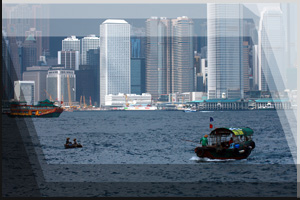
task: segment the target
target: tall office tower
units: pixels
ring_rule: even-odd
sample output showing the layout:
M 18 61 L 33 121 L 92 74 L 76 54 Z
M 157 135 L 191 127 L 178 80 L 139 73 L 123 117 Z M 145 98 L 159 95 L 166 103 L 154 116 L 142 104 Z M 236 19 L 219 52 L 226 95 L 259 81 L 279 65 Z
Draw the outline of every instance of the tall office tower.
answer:
M 207 6 L 207 28 L 208 44 L 207 48 L 208 58 L 208 99 L 221 98 L 225 94 L 227 98 L 244 98 L 243 81 L 242 56 L 243 34 L 242 19 L 243 13 L 242 4 L 217 4 L 209 3 Z
M 79 51 L 80 53 L 80 41 L 77 37 L 76 39 L 76 36 L 73 36 L 65 38 L 62 42 L 62 51 L 70 51 L 68 50 Z
M 253 80 L 253 90 L 258 90 L 259 84 L 259 62 L 258 57 L 259 59 L 258 50 L 258 45 L 254 45 L 252 48 L 252 61 L 253 65 L 252 68 L 253 72 L 252 70 Z
M 266 91 L 283 91 L 285 88 L 285 73 L 286 67 L 284 61 L 285 58 L 284 53 L 285 38 L 284 33 L 283 21 L 282 12 L 279 7 L 269 7 L 271 8 L 266 8 L 262 11 L 261 16 L 259 27 L 259 42 L 258 46 L 259 50 L 259 90 Z
M 99 105 L 100 99 L 99 100 L 100 96 L 100 47 L 96 49 L 91 49 L 87 51 L 87 65 L 90 66 L 92 71 L 93 71 L 94 75 L 97 78 L 93 79 L 96 81 L 92 84 L 94 84 L 95 90 L 93 95 L 95 96 L 93 98 L 92 96 L 92 101 L 98 105 Z
M 73 70 L 56 69 L 52 69 L 48 71 L 46 85 L 46 90 L 53 100 L 59 101 L 70 102 L 68 101 L 75 102 L 76 100 L 76 78 L 75 71 Z M 69 93 L 70 91 L 70 95 L 69 97 Z
M 58 63 L 59 65 L 63 65 L 65 69 L 79 70 L 79 62 L 80 58 L 79 51 L 58 51 Z
M 155 17 L 152 17 L 146 21 L 146 70 L 146 92 L 152 95 L 153 99 L 157 99 L 161 94 L 167 94 L 171 92 L 171 58 L 171 40 L 170 38 L 171 24 L 170 20 L 163 17 L 159 18 Z
M 194 24 L 192 20 L 185 16 L 172 20 L 172 75 L 171 81 L 172 79 L 172 93 L 180 92 L 178 93 L 190 92 L 194 91 L 194 82 L 195 78 L 193 58 L 194 55 L 193 48 Z
M 33 105 L 35 102 L 34 93 L 35 89 L 35 82 L 33 81 L 14 81 L 14 99 L 17 101 L 27 101 L 25 102 L 29 105 Z
M 35 83 L 35 93 L 34 91 L 35 97 L 35 101 L 42 101 L 46 99 L 47 97 L 45 90 L 46 90 L 46 79 L 49 68 L 49 66 L 34 66 L 30 67 L 27 67 L 27 69 L 23 74 L 23 80 L 26 81 L 34 81 Z
M 243 82 L 244 80 L 243 84 L 244 92 L 248 92 L 250 89 L 250 81 L 249 77 L 250 65 L 250 47 L 248 42 L 246 41 L 244 41 L 243 44 Z
M 145 92 L 145 58 L 131 58 L 131 93 L 140 95 Z
M 86 65 L 87 63 L 87 51 L 91 49 L 96 49 L 100 47 L 100 38 L 95 36 L 96 35 L 88 35 L 88 36 L 81 39 L 81 63 L 82 65 Z
M 109 19 L 100 24 L 100 105 L 105 105 L 105 95 L 122 93 L 131 94 L 130 59 L 130 25 L 124 20 Z
M 23 74 L 24 70 L 25 72 L 27 67 L 31 67 L 37 65 L 37 63 L 39 59 L 37 51 L 37 44 L 36 39 L 32 36 L 34 35 L 29 35 L 24 42 L 22 48 L 23 49 L 22 54 L 22 63 L 23 61 L 22 68 L 22 72 Z
M 25 38 L 28 38 L 29 36 L 34 38 L 36 42 L 37 51 L 36 56 L 37 56 L 37 60 L 39 60 L 40 56 L 43 56 L 43 52 L 42 52 L 43 50 L 42 43 L 43 45 L 42 41 L 43 37 L 42 36 L 42 32 L 38 30 L 35 29 L 37 28 L 30 28 L 28 32 L 27 30 L 25 33 Z
M 14 67 L 10 53 L 9 38 L 8 40 L 7 34 L 6 32 L 2 30 L 2 71 L 1 69 L 2 85 L 3 88 L 2 93 L 2 100 L 8 100 L 13 98 L 14 96 L 14 82 L 16 79 L 14 80 L 13 74 Z

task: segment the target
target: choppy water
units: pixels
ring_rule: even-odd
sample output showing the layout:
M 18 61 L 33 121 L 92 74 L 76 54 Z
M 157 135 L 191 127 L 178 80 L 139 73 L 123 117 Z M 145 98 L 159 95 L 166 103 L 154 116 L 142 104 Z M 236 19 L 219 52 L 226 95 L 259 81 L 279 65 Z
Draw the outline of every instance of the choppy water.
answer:
M 206 163 L 211 160 L 200 160 L 195 156 L 194 149 L 198 144 L 182 140 L 184 139 L 199 142 L 199 139 L 205 134 L 209 133 L 210 116 L 214 118 L 213 122 L 214 127 L 251 127 L 254 131 L 253 139 L 256 143 L 256 147 L 247 160 L 235 161 L 230 160 L 225 162 L 245 163 L 250 164 L 293 164 L 293 160 L 283 130 L 282 126 L 278 117 L 276 111 L 223 111 L 186 113 L 179 111 L 104 111 L 102 112 L 63 112 L 59 118 L 35 118 L 33 120 L 47 163 L 52 164 L 185 164 Z M 64 149 L 65 137 L 76 138 L 79 143 L 83 144 L 83 148 L 71 149 Z M 224 161 L 220 162 L 214 161 L 212 162 L 224 163 Z

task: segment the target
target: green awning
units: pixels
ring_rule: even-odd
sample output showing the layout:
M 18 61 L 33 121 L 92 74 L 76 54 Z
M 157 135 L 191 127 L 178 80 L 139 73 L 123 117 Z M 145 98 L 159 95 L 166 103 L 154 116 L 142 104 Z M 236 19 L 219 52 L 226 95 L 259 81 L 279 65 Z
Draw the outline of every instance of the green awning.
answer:
M 253 134 L 253 130 L 251 128 L 247 127 L 245 128 L 217 128 L 213 130 L 210 134 L 213 135 L 228 135 L 233 134 L 237 136 L 252 136 Z

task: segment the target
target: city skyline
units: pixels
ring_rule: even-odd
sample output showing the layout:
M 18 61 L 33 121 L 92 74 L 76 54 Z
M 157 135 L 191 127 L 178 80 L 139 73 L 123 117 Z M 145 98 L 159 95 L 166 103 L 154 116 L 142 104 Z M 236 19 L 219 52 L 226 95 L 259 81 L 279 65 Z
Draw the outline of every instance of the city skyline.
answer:
M 236 26 L 240 30 L 242 30 L 234 48 L 228 46 L 228 50 L 215 51 L 220 53 L 227 52 L 224 56 L 235 49 L 239 56 L 231 55 L 233 59 L 227 63 L 231 63 L 235 58 L 237 68 L 229 70 L 227 76 L 231 81 L 236 82 L 234 86 L 226 85 L 228 81 L 222 80 L 220 75 L 216 80 L 220 81 L 218 84 L 224 88 L 218 92 L 218 95 L 211 95 L 213 90 L 205 88 L 212 86 L 213 81 L 213 67 L 212 62 L 215 60 L 208 57 L 206 51 L 211 55 L 211 36 L 215 31 L 211 31 L 210 26 L 209 12 L 207 12 L 208 16 L 207 21 L 197 19 L 189 18 L 189 16 L 179 16 L 175 18 L 157 17 L 150 17 L 144 21 L 144 26 L 140 21 L 143 19 L 137 19 L 139 27 L 136 27 L 129 23 L 132 30 L 129 34 L 131 47 L 127 49 L 132 60 L 135 56 L 145 58 L 145 67 L 143 61 L 134 60 L 135 65 L 128 67 L 139 71 L 135 74 L 136 78 L 130 80 L 139 80 L 135 84 L 130 84 L 129 88 L 137 87 L 136 93 L 146 92 L 152 94 L 154 100 L 160 99 L 162 95 L 179 92 L 179 93 L 199 91 L 200 92 L 208 92 L 208 99 L 219 98 L 244 98 L 246 92 L 258 90 L 263 91 L 268 91 L 268 89 L 263 89 L 260 85 L 263 79 L 261 75 L 262 71 L 261 63 L 262 59 L 258 59 L 262 52 L 261 47 L 256 39 L 260 33 L 257 24 L 261 24 L 258 19 L 249 20 L 244 18 L 244 11 L 250 17 L 249 10 L 245 10 L 244 5 L 240 4 L 239 7 L 240 12 L 238 16 L 233 16 L 239 19 Z M 87 57 L 92 55 L 92 50 L 96 51 L 99 46 L 97 41 L 102 39 L 94 33 L 90 33 L 85 36 L 74 36 L 77 34 L 71 34 L 71 36 L 64 36 L 61 42 L 61 48 L 57 47 L 59 50 L 57 55 L 61 55 L 62 50 L 78 50 L 80 62 L 80 65 L 74 68 L 80 71 L 79 66 L 88 65 L 86 61 Z M 18 49 L 24 49 L 21 54 L 24 58 L 21 63 L 21 79 L 23 74 L 27 67 L 38 65 L 38 61 L 33 62 L 27 66 L 26 42 L 15 43 Z M 27 41 L 33 41 L 40 38 L 39 31 L 34 28 L 30 28 L 26 31 Z M 157 20 L 161 22 L 157 25 L 156 33 L 152 32 L 154 27 L 147 26 L 149 20 Z M 149 38 L 157 40 L 157 56 L 152 58 L 154 43 L 150 45 Z M 50 58 L 49 63 L 53 63 L 51 60 L 58 59 L 57 64 L 62 66 L 62 62 L 59 56 L 51 58 L 48 53 L 46 58 Z M 38 43 L 32 52 L 36 51 L 35 55 L 40 54 L 41 50 L 40 46 L 41 42 Z M 285 72 L 281 70 L 281 79 L 285 82 Z M 87 44 L 88 39 L 94 39 L 96 43 Z M 201 30 L 202 34 L 198 34 L 193 29 Z M 150 65 L 158 67 L 151 71 Z M 195 65 L 196 56 L 200 63 Z M 205 32 L 207 26 L 210 33 Z M 181 44 L 189 44 L 185 48 Z M 64 62 L 65 69 L 69 67 Z M 235 22 L 228 20 L 228 24 Z M 143 77 L 144 82 L 143 84 L 140 77 Z M 58 67 L 52 64 L 47 66 Z M 131 19 L 132 24 L 137 24 Z M 210 35 L 203 37 L 198 35 Z M 227 40 L 228 44 L 234 44 Z M 222 18 L 227 19 L 225 14 Z M 224 60 L 220 60 L 220 63 L 224 62 Z M 233 30 L 232 35 L 236 34 Z M 152 62 L 161 62 L 156 64 Z M 204 68 L 209 70 L 205 72 Z M 133 71 L 129 72 L 134 75 Z M 280 34 L 279 38 L 284 34 Z M 203 66 L 206 62 L 207 66 Z M 273 70 L 273 73 L 278 73 Z M 206 37 L 208 41 L 206 44 Z M 220 45 L 218 48 L 222 49 Z M 87 67 L 80 67 L 83 69 Z

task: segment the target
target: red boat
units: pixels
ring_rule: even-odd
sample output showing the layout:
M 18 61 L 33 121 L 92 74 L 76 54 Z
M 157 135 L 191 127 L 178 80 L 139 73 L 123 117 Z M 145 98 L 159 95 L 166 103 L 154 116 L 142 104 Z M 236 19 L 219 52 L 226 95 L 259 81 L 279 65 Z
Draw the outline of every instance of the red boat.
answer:
M 255 143 L 252 139 L 253 131 L 252 129 L 247 127 L 248 128 L 216 128 L 209 134 L 208 139 L 209 145 L 202 147 L 196 147 L 195 152 L 199 158 L 219 159 L 237 159 L 235 160 L 246 159 L 250 155 L 252 151 L 255 147 Z M 230 138 L 234 139 L 231 143 Z
M 54 102 L 50 101 L 47 99 L 43 101 L 39 101 L 37 105 L 27 105 L 26 103 L 22 102 L 12 102 L 10 106 L 10 112 L 6 113 L 11 117 L 59 117 L 62 112 L 63 112 L 63 108 L 62 108 L 59 106 L 54 105 Z

